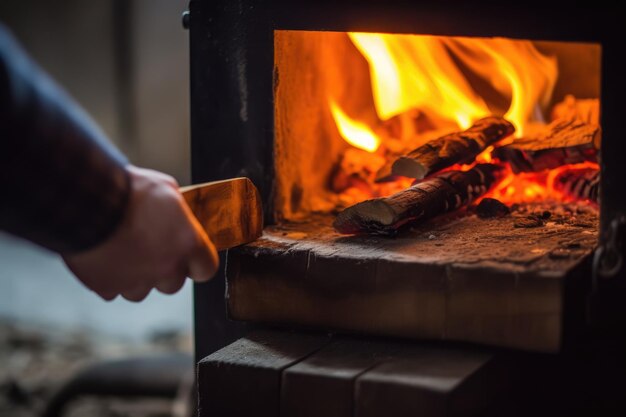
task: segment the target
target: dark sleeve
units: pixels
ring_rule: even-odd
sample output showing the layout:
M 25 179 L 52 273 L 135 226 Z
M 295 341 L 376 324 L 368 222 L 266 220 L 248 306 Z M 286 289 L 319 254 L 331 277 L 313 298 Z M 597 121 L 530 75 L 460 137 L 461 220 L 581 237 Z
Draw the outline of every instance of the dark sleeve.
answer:
M 127 159 L 110 144 L 105 136 L 83 110 L 28 57 L 8 32 L 0 24 L 0 229 L 27 239 L 57 252 L 74 252 L 93 247 L 107 238 L 115 229 L 121 220 L 128 201 L 130 190 L 130 179 L 125 167 Z

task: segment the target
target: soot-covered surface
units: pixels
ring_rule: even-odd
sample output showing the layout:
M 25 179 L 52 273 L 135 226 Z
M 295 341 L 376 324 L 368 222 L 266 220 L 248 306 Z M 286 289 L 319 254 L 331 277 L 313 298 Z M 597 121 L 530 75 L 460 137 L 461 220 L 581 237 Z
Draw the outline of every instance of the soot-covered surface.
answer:
M 287 223 L 266 228 L 262 238 L 249 245 L 249 250 L 255 247 L 289 251 L 309 251 L 317 255 L 358 259 L 379 258 L 401 262 L 413 262 L 435 264 L 457 264 L 480 265 L 514 271 L 526 271 L 549 272 L 559 274 L 566 272 L 594 249 L 597 241 L 599 217 L 596 209 L 583 204 L 542 203 L 514 205 L 509 216 L 481 219 L 470 211 L 458 212 L 448 216 L 443 216 L 425 224 L 409 229 L 392 238 L 376 236 L 347 236 L 336 233 L 332 228 L 332 216 L 326 215 L 315 216 L 302 223 Z

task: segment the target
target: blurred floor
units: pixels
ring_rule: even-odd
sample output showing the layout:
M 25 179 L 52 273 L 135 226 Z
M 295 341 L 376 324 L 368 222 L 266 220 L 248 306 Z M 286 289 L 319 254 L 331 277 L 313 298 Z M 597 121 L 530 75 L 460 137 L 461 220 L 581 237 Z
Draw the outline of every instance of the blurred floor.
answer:
M 97 366 L 104 370 L 103 365 L 121 361 L 129 363 L 118 373 L 124 382 L 144 380 L 134 362 L 154 358 L 159 360 L 153 367 L 157 375 L 162 375 L 160 358 L 171 358 L 172 353 L 188 351 L 191 340 L 190 334 L 177 333 L 159 334 L 140 342 L 131 343 L 111 337 L 104 337 L 96 332 L 62 327 L 36 325 L 31 323 L 9 321 L 0 317 L 0 417 L 34 417 L 41 416 L 47 405 L 59 390 L 79 372 Z M 155 417 L 160 416 L 189 417 L 192 408 L 193 358 L 189 353 L 179 357 L 189 363 L 167 379 L 174 378 L 174 394 L 167 397 L 145 397 L 135 395 L 129 398 L 105 396 L 75 395 L 69 397 L 61 416 L 120 417 Z M 101 378 L 91 378 L 87 386 L 97 386 Z M 109 364 L 109 371 L 101 372 L 110 382 L 111 374 Z M 137 392 L 137 383 L 133 382 L 132 392 Z M 127 387 L 120 391 L 129 392 Z
M 36 417 L 57 388 L 77 371 L 90 364 L 104 360 L 129 357 L 143 357 L 159 353 L 180 352 L 192 353 L 192 307 L 190 282 L 173 297 L 154 292 L 141 303 L 132 303 L 122 299 L 106 302 L 87 289 L 68 272 L 60 258 L 30 244 L 7 235 L 0 234 L 0 417 Z M 147 399 L 119 400 L 87 398 L 72 404 L 66 415 L 71 416 L 119 417 L 126 416 L 147 417 L 172 416 L 172 400 Z

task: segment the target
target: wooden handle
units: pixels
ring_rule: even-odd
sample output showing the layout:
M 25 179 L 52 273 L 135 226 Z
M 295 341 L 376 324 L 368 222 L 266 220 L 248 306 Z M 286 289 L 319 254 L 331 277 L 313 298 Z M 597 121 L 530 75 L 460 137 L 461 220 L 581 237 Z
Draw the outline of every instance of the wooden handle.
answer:
M 180 188 L 182 194 L 194 214 L 215 245 L 218 251 L 230 248 L 256 240 L 262 234 L 263 226 L 263 214 L 261 200 L 258 190 L 248 178 L 243 177 L 194 185 Z

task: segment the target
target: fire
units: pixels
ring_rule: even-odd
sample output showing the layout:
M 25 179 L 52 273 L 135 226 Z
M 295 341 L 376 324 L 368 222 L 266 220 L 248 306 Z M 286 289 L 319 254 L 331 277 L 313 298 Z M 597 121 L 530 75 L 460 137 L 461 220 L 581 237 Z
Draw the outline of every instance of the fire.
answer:
M 375 152 L 378 148 L 381 142 L 380 138 L 365 124 L 349 118 L 335 102 L 331 99 L 329 103 L 332 114 L 340 133 L 344 139 L 354 147 L 370 152 Z
M 508 100 L 510 104 L 504 116 L 516 126 L 516 135 L 521 137 L 527 124 L 538 120 L 537 106 L 546 106 L 551 96 L 558 74 L 555 58 L 543 56 L 530 42 L 498 38 L 488 39 L 369 33 L 348 33 L 349 37 L 368 62 L 375 108 L 379 118 L 383 121 L 417 108 L 429 115 L 436 128 L 452 121 L 461 129 L 465 129 L 478 119 L 497 113 L 473 88 L 468 80 L 467 70 L 479 77 L 492 89 Z M 332 98 L 329 103 L 334 119 L 341 134 L 351 145 L 373 153 L 382 140 L 368 126 L 358 121 L 350 119 Z M 460 63 L 467 68 L 465 72 L 461 68 Z
M 427 110 L 447 119 L 455 120 L 461 128 L 468 128 L 473 121 L 489 114 L 489 109 L 480 96 L 475 93 L 448 52 L 445 43 L 439 38 L 428 36 L 400 35 L 361 33 L 349 33 L 350 38 L 369 63 L 373 93 L 377 112 L 381 120 L 386 120 L 393 116 L 415 108 Z
M 384 123 L 397 116 L 405 116 L 416 110 L 428 120 L 425 129 L 431 131 L 445 129 L 466 129 L 479 119 L 491 115 L 501 115 L 516 126 L 515 136 L 520 137 L 530 130 L 546 124 L 543 116 L 550 101 L 558 76 L 558 66 L 555 58 L 541 54 L 532 42 L 499 38 L 472 38 L 370 33 L 348 33 L 350 40 L 366 60 L 369 67 L 372 96 L 379 122 Z M 499 184 L 485 196 L 499 199 L 505 203 L 528 202 L 550 199 L 567 200 L 554 187 L 554 178 L 570 165 L 544 172 L 514 174 L 507 165 L 508 172 Z M 329 106 L 339 133 L 348 143 L 359 149 L 384 155 L 389 146 L 372 126 L 350 118 L 334 100 L 330 99 Z M 406 187 L 409 183 L 405 178 L 393 184 L 371 184 L 370 196 L 385 195 L 386 191 Z M 492 157 L 493 146 L 489 146 L 475 159 L 476 163 L 501 163 Z M 410 145 L 427 143 L 427 131 L 416 131 L 417 136 L 424 134 L 424 138 Z M 474 164 L 448 168 L 466 170 Z
M 555 187 L 555 179 L 563 172 L 567 170 L 584 168 L 599 169 L 598 163 L 590 162 L 575 164 L 569 164 L 547 171 L 532 173 L 523 173 L 515 174 L 509 169 L 503 180 L 487 194 L 482 197 L 488 197 L 495 198 L 506 204 L 525 202 L 535 202 L 548 200 L 567 201 L 571 199 L 564 195 Z
M 536 105 L 546 106 L 551 96 L 558 74 L 556 59 L 541 55 L 531 42 L 497 38 L 489 39 L 387 34 L 349 33 L 350 38 L 369 63 L 373 94 L 378 115 L 382 121 L 414 108 L 421 109 L 440 119 L 456 121 L 459 128 L 466 129 L 476 120 L 495 113 L 468 81 L 468 71 L 482 79 L 487 85 L 509 101 L 510 105 L 504 116 L 514 124 L 519 135 L 523 134 L 525 125 L 537 119 Z
M 548 57 L 541 54 L 530 41 L 520 41 L 501 38 L 487 39 L 453 38 L 443 38 L 450 51 L 454 54 L 466 65 L 482 78 L 488 81 L 492 87 L 502 95 L 510 99 L 510 105 L 504 116 L 515 125 L 517 137 L 523 136 L 526 124 L 535 121 L 543 121 L 537 109 L 545 108 L 549 103 L 558 75 L 557 61 L 552 57 Z

